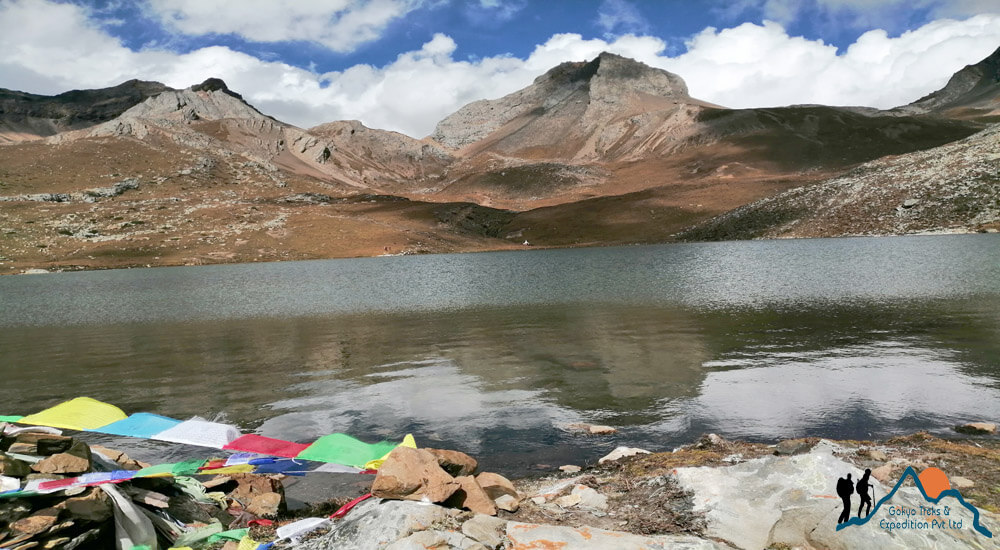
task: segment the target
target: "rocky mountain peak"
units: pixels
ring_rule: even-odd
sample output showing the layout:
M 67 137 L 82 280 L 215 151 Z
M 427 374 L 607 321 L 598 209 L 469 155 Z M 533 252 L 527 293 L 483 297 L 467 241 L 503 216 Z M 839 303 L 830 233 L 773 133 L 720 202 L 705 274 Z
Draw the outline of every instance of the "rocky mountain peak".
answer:
M 689 99 L 687 87 L 682 78 L 674 74 L 616 54 L 603 52 L 591 60 L 583 62 L 564 62 L 536 78 L 530 86 L 498 99 L 473 102 L 441 121 L 431 138 L 451 148 L 460 148 L 480 140 L 518 117 L 530 114 L 537 116 L 561 113 L 570 118 L 585 117 L 588 122 L 599 122 L 642 101 L 641 95 L 676 101 Z M 587 114 L 576 112 L 581 106 Z
M 936 91 L 910 104 L 897 109 L 903 112 L 920 114 L 925 113 L 961 109 L 968 112 L 954 114 L 967 117 L 974 114 L 990 116 L 996 114 L 996 103 L 1000 96 L 1000 47 L 989 56 L 978 63 L 965 67 L 953 75 L 944 88 Z
M 211 77 L 201 83 L 191 86 L 189 90 L 196 92 L 204 91 L 205 92 L 221 91 L 231 96 L 241 100 L 243 99 L 241 95 L 229 89 L 225 82 L 221 78 Z

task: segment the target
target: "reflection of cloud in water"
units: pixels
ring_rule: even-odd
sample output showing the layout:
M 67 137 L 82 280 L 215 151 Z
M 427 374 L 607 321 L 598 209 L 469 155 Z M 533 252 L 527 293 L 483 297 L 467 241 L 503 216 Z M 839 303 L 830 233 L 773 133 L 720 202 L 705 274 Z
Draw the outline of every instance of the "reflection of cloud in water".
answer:
M 651 429 L 662 432 L 687 431 L 693 423 L 734 436 L 772 438 L 792 437 L 821 432 L 829 436 L 840 430 L 856 435 L 859 427 L 873 436 L 911 429 L 927 427 L 929 421 L 943 425 L 969 420 L 970 404 L 975 404 L 976 414 L 986 418 L 1000 416 L 1000 393 L 992 385 L 992 381 L 962 374 L 960 366 L 941 351 L 918 347 L 904 342 L 883 341 L 870 345 L 828 349 L 816 352 L 761 355 L 753 360 L 755 367 L 738 358 L 729 369 L 726 361 L 714 361 L 707 366 L 724 369 L 708 373 L 697 398 L 665 405 L 669 417 Z
M 390 370 L 368 374 L 366 383 L 333 380 L 302 384 L 311 386 L 311 396 L 284 400 L 272 404 L 273 409 L 294 411 L 270 419 L 261 426 L 261 434 L 307 440 L 326 433 L 343 432 L 358 434 L 373 433 L 396 440 L 417 426 L 425 432 L 436 433 L 442 440 L 461 441 L 467 449 L 478 451 L 483 433 L 494 429 L 550 430 L 553 425 L 580 420 L 578 416 L 547 401 L 542 390 L 511 389 L 487 391 L 476 376 L 463 374 L 455 364 L 447 360 L 413 362 L 408 369 L 398 363 Z

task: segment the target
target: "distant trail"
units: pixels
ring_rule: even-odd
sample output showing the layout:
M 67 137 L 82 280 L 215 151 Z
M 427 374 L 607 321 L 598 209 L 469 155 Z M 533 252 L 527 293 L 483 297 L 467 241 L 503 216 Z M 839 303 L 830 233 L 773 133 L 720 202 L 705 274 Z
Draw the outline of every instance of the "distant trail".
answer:
M 980 513 L 975 507 L 967 503 L 957 489 L 951 489 L 941 492 L 937 498 L 933 499 L 928 496 L 917 474 L 911 466 L 907 466 L 899 480 L 890 492 L 878 501 L 871 513 L 864 518 L 856 517 L 838 525 L 836 529 L 838 531 L 850 525 L 862 526 L 874 517 L 882 505 L 893 497 L 908 476 L 912 478 L 924 499 L 932 504 L 936 504 L 942 499 L 949 496 L 956 498 L 962 506 L 969 510 L 973 515 L 973 526 L 976 531 L 989 538 L 993 537 L 992 533 L 985 527 L 980 524 Z

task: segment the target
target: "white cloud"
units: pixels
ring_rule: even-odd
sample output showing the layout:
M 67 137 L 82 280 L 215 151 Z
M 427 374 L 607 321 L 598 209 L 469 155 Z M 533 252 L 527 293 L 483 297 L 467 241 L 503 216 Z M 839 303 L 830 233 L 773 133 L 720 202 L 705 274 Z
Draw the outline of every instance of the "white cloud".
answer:
M 1000 3 L 996 0 L 733 0 L 724 2 L 719 0 L 724 7 L 720 10 L 732 18 L 755 12 L 766 19 L 787 25 L 807 17 L 815 24 L 829 24 L 848 25 L 854 28 L 890 27 L 907 22 L 916 12 L 925 11 L 931 18 L 963 18 L 986 13 L 1000 14 Z
M 187 35 L 224 34 L 236 34 L 250 41 L 269 42 L 300 40 L 317 42 L 339 52 L 351 51 L 360 44 L 376 39 L 390 22 L 406 14 L 418 5 L 412 0 L 240 0 L 236 2 L 225 0 L 149 0 L 149 11 L 169 27 Z
M 894 38 L 878 30 L 865 33 L 840 56 L 833 46 L 788 35 L 779 23 L 747 24 L 723 30 L 708 28 L 690 39 L 687 53 L 674 57 L 664 56 L 665 42 L 657 37 L 626 35 L 610 39 L 585 39 L 577 34 L 556 34 L 535 48 L 526 59 L 503 55 L 471 61 L 455 60 L 456 44 L 452 38 L 439 33 L 418 50 L 402 53 L 393 62 L 381 67 L 359 65 L 322 75 L 279 62 L 267 61 L 223 47 L 207 47 L 183 55 L 156 49 L 132 51 L 110 36 L 78 6 L 37 0 L 0 0 L 0 87 L 52 94 L 75 88 L 107 87 L 131 78 L 157 80 L 174 87 L 184 87 L 218 75 L 264 113 L 303 127 L 341 119 L 360 119 L 368 126 L 397 130 L 418 137 L 429 134 L 437 121 L 469 102 L 484 98 L 496 98 L 528 85 L 536 77 L 562 61 L 591 59 L 605 49 L 676 73 L 685 78 L 694 97 L 733 107 L 773 106 L 801 103 L 849 104 L 888 107 L 908 103 L 944 85 L 953 72 L 990 54 L 1000 43 L 1000 16 L 982 15 L 962 21 L 939 20 Z

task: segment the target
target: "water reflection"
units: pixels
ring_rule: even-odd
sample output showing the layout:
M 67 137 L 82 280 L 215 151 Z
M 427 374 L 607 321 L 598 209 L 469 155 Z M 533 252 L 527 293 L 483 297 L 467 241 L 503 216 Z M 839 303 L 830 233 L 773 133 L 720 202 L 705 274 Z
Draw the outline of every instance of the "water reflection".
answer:
M 313 262 L 283 266 L 224 266 L 210 270 L 202 287 L 190 278 L 201 271 L 156 271 L 153 278 L 171 288 L 198 288 L 174 304 L 156 282 L 129 273 L 85 274 L 85 279 L 52 279 L 74 290 L 48 301 L 72 309 L 67 320 L 96 310 L 76 303 L 81 288 L 96 288 L 97 296 L 120 284 L 128 289 L 104 304 L 95 323 L 10 323 L 15 314 L 0 310 L 5 327 L 0 333 L 0 414 L 29 413 L 81 394 L 111 402 L 129 411 L 150 411 L 180 418 L 198 415 L 221 419 L 269 436 L 305 441 L 340 430 L 371 440 L 413 434 L 424 444 L 462 448 L 484 456 L 487 466 L 514 472 L 532 465 L 593 458 L 620 443 L 660 449 L 693 440 L 704 431 L 765 440 L 808 435 L 863 438 L 923 429 L 942 430 L 959 421 L 1000 416 L 1000 278 L 987 278 L 1000 264 L 1000 247 L 988 248 L 980 239 L 912 242 L 939 246 L 937 255 L 922 253 L 935 277 L 921 280 L 926 264 L 910 265 L 905 256 L 866 280 L 863 272 L 885 258 L 875 252 L 894 248 L 890 240 L 842 240 L 812 243 L 756 243 L 578 251 L 545 251 L 540 255 L 419 258 L 416 296 L 391 297 L 414 273 L 380 288 L 355 275 L 380 264 L 376 259 L 335 265 Z M 0 302 L 24 313 L 45 302 L 32 294 L 43 279 L 0 279 Z M 614 438 L 579 437 L 560 428 L 579 421 L 611 424 L 622 429 Z M 203 313 L 218 303 L 224 315 L 180 320 L 187 308 Z M 171 450 L 134 442 L 130 448 L 172 459 Z M 56 319 L 65 311 L 25 313 L 33 319 Z M 511 296 L 514 278 L 530 290 Z M 387 308 L 371 304 L 372 295 L 393 303 Z M 288 278 L 273 278 L 279 267 L 289 269 Z M 353 303 L 373 306 L 355 313 Z M 220 284 L 213 277 L 236 273 Z M 304 295 L 287 289 L 301 283 Z M 525 258 L 542 258 L 533 268 Z

